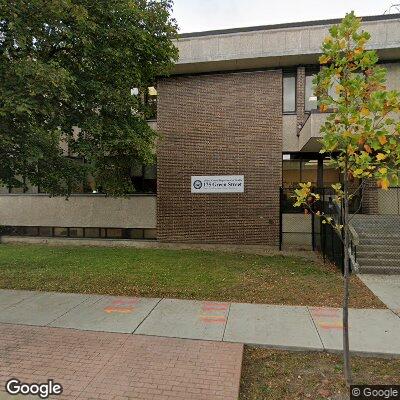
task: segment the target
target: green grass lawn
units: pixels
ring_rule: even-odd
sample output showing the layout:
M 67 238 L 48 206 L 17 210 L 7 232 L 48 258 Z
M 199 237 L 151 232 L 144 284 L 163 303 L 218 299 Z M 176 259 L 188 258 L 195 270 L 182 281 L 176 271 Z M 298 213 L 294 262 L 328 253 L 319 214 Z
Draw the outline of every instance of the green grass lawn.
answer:
M 335 269 L 307 259 L 285 256 L 263 256 L 212 251 L 90 247 L 57 247 L 42 245 L 20 245 L 2 244 L 0 248 L 0 288 L 85 293 L 92 293 L 152 297 L 159 297 L 280 304 L 326 306 L 340 306 L 342 299 L 342 279 L 340 273 Z M 352 283 L 352 307 L 383 307 L 379 300 L 355 277 Z
M 240 400 L 320 400 L 329 399 L 333 400 L 348 399 L 349 391 L 346 387 L 343 377 L 343 369 L 342 356 L 323 352 L 292 352 L 245 347 L 242 369 Z M 378 384 L 395 385 L 399 384 L 400 359 L 389 359 L 371 358 L 352 356 L 352 367 L 354 384 Z

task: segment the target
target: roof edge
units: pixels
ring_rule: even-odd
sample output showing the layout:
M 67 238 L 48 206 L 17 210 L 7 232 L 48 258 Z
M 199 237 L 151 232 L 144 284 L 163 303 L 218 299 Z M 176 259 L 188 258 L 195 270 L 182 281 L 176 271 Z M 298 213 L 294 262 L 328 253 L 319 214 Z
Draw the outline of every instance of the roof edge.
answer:
M 226 34 L 239 33 L 259 31 L 301 27 L 308 27 L 324 25 L 330 25 L 340 23 L 342 19 L 340 17 L 335 19 L 319 20 L 299 22 L 277 24 L 257 26 L 236 28 L 225 29 L 205 31 L 197 32 L 185 33 L 179 34 L 178 38 L 189 38 L 205 36 L 212 36 Z M 369 16 L 361 17 L 362 20 L 368 22 L 390 20 L 396 19 L 400 19 L 400 12 L 395 14 L 386 14 Z

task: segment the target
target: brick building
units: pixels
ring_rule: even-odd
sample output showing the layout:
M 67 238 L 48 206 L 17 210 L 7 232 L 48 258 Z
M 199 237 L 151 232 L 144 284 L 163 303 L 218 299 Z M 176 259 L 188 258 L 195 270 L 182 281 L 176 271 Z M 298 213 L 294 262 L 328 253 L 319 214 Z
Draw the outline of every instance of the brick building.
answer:
M 171 76 L 159 79 L 153 94 L 157 93 L 157 119 L 148 122 L 162 134 L 157 146 L 157 174 L 154 168 L 139 168 L 137 173 L 138 193 L 127 198 L 115 199 L 96 193 L 79 193 L 72 195 L 68 201 L 62 198 L 50 198 L 33 187 L 26 192 L 3 188 L 0 197 L 0 225 L 15 227 L 14 232 L 24 235 L 93 238 L 157 239 L 164 242 L 181 242 L 278 245 L 281 226 L 287 233 L 287 244 L 307 244 L 309 229 L 308 215 L 280 213 L 280 187 L 289 187 L 301 181 L 310 181 L 317 187 L 329 186 L 339 180 L 337 172 L 333 170 L 319 153 L 319 128 L 327 114 L 318 113 L 312 89 L 312 78 L 317 72 L 321 44 L 330 26 L 340 21 L 328 20 L 184 34 L 177 41 L 180 57 Z M 364 28 L 371 33 L 370 47 L 378 51 L 381 63 L 388 69 L 388 87 L 400 89 L 400 15 L 385 15 L 363 18 Z M 193 177 L 202 185 L 213 181 L 211 190 L 195 192 Z M 383 212 L 377 197 L 370 201 L 372 213 Z M 218 185 L 230 185 L 236 179 L 241 188 L 218 190 Z

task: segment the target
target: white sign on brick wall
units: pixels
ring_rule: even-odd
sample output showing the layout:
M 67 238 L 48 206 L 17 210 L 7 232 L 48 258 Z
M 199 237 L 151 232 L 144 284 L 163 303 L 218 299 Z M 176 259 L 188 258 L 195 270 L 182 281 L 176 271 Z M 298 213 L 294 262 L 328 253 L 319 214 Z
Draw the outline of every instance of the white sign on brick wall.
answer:
M 191 192 L 194 193 L 244 193 L 244 175 L 233 175 L 229 176 L 191 176 Z

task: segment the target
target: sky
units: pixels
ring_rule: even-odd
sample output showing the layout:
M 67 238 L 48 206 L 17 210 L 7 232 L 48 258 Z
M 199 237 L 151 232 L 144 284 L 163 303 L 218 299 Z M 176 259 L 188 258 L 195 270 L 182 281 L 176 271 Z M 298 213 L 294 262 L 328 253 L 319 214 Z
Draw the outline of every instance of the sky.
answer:
M 180 28 L 180 33 L 262 25 L 336 18 L 344 17 L 345 13 L 354 10 L 358 16 L 376 15 L 383 14 L 393 4 L 399 4 L 400 0 L 284 0 L 174 0 L 174 14 Z M 393 7 L 392 13 L 396 12 Z

